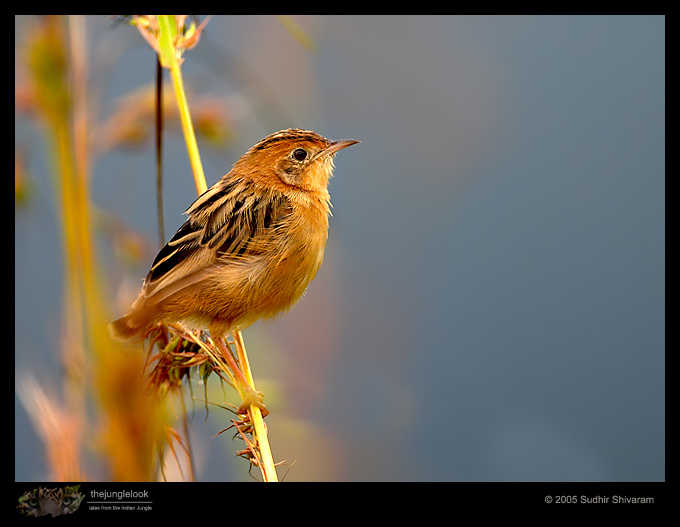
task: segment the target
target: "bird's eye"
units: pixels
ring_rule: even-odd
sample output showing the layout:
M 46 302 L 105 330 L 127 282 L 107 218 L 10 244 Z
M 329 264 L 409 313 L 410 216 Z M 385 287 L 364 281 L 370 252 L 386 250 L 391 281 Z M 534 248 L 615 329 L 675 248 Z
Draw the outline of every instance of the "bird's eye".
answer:
M 308 154 L 305 150 L 301 148 L 298 148 L 294 150 L 292 154 L 295 160 L 301 161 L 305 160 Z

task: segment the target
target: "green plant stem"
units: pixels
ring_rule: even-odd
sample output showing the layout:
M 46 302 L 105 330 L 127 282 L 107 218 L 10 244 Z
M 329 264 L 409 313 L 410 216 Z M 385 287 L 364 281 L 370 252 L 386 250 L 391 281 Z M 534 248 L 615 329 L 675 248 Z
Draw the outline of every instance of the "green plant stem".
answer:
M 160 27 L 160 42 L 161 52 L 160 57 L 162 64 L 170 70 L 172 80 L 182 127 L 193 174 L 195 185 L 199 196 L 207 190 L 207 186 L 198 148 L 195 134 L 189 111 L 180 65 L 173 45 L 177 30 L 176 23 L 172 15 L 157 15 Z

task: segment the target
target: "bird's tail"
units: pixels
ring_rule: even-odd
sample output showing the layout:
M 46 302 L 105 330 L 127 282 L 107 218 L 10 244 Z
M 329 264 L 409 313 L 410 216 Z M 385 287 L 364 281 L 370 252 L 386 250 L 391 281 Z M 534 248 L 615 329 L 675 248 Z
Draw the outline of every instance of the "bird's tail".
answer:
M 116 320 L 109 324 L 108 328 L 110 334 L 114 339 L 122 341 L 128 341 L 135 340 L 141 337 L 145 328 L 143 324 L 140 324 L 134 314 L 128 314 Z

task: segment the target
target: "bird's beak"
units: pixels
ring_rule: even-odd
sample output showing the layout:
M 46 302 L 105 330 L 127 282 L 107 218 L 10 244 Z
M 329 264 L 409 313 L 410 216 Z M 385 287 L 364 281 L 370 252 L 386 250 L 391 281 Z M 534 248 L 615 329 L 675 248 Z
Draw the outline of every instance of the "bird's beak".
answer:
M 359 140 L 349 139 L 345 139 L 343 140 L 335 141 L 327 148 L 322 151 L 323 155 L 327 155 L 329 156 L 334 154 L 340 150 L 361 142 Z

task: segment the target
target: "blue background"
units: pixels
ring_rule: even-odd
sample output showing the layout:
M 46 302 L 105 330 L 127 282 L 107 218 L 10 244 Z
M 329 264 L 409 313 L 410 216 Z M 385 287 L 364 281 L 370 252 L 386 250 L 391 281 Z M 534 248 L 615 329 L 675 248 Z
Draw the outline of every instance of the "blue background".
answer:
M 213 16 L 199 45 L 185 54 L 184 74 L 192 92 L 225 100 L 231 135 L 226 148 L 201 147 L 208 184 L 215 183 L 247 148 L 266 135 L 284 127 L 310 128 L 332 139 L 355 138 L 363 142 L 338 154 L 330 189 L 334 205 L 325 263 L 303 299 L 285 316 L 272 323 L 259 323 L 244 332 L 256 379 L 273 414 L 267 419 L 274 456 L 288 461 L 287 480 L 622 481 L 665 481 L 665 18 L 660 16 L 542 17 L 428 17 L 360 16 L 294 17 L 315 42 L 315 51 L 302 47 L 275 17 Z M 35 190 L 25 208 L 15 211 L 15 363 L 18 376 L 30 372 L 49 385 L 58 385 L 62 258 L 56 201 L 39 129 L 18 117 L 14 142 L 30 151 L 29 174 Z M 138 151 L 110 151 L 93 165 L 93 201 L 99 209 L 118 216 L 148 237 L 148 254 L 135 268 L 122 268 L 102 241 L 101 256 L 112 293 L 125 285 L 134 295 L 157 249 L 153 154 L 150 144 Z M 136 30 L 93 16 L 88 21 L 93 86 L 100 99 L 97 119 L 105 119 L 123 94 L 154 81 L 154 56 Z M 202 401 L 196 403 L 193 437 L 199 480 L 248 479 L 246 462 L 232 457 L 240 445 L 217 433 L 225 419 L 213 410 L 206 424 Z M 174 133 L 166 141 L 166 238 L 179 227 L 195 193 L 182 137 Z M 43 448 L 17 398 L 15 404 L 15 480 L 39 480 L 45 477 Z M 29 19 L 18 18 L 15 38 L 20 43 Z M 123 312 L 122 300 L 111 309 Z

